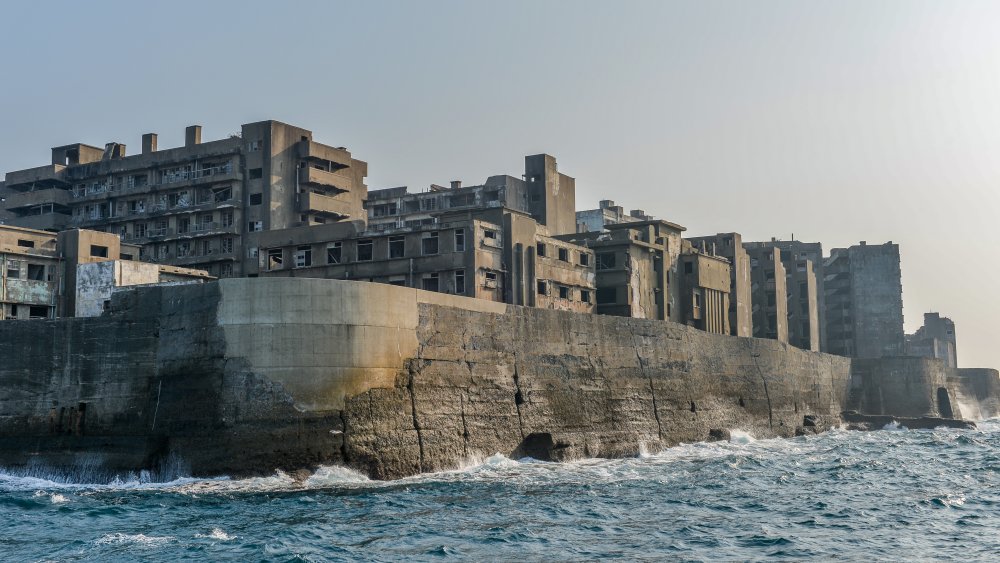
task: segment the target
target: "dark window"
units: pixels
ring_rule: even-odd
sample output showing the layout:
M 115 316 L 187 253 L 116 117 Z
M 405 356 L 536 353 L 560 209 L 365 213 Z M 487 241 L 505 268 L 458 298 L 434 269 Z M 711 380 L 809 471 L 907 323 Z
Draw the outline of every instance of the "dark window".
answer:
M 426 255 L 438 254 L 438 232 L 431 232 L 429 235 L 422 239 L 422 254 Z
M 492 239 L 495 240 L 496 238 L 496 232 L 492 230 L 486 229 L 488 230 L 484 230 L 484 238 L 488 239 Z
M 121 260 L 125 260 L 130 261 L 134 260 L 134 255 L 129 253 L 122 253 L 120 256 Z
M 559 292 L 559 297 L 562 299 L 570 299 L 570 289 L 567 287 L 563 286 L 559 286 L 558 288 Z
M 558 251 L 558 259 L 561 261 L 568 262 L 569 260 L 569 253 L 568 249 L 564 248 L 559 248 Z
M 464 228 L 460 229 L 456 229 L 455 234 L 455 252 L 461 252 L 465 251 L 465 229 Z
M 397 279 L 393 280 L 389 280 L 388 283 L 390 285 L 402 287 L 406 287 L 406 283 L 405 279 Z
M 373 260 L 373 240 L 363 240 L 357 242 L 357 261 L 369 261 Z
M 17 246 L 21 247 L 30 248 L 34 248 L 35 246 L 35 242 L 30 240 L 18 239 L 17 242 Z
M 616 262 L 614 253 L 600 253 L 596 255 L 596 269 L 599 270 L 607 269 L 611 269 L 615 268 Z
M 484 287 L 496 289 L 498 285 L 497 280 L 497 276 L 496 272 L 485 272 L 484 277 Z
M 775 278 L 775 273 L 773 270 L 769 270 L 765 272 L 765 276 L 766 280 L 774 280 Z
M 254 193 L 249 195 L 249 205 L 262 205 L 262 193 Z
M 27 268 L 28 278 L 30 280 L 41 281 L 45 281 L 45 269 L 44 265 L 34 264 L 29 263 Z
M 29 306 L 29 318 L 36 319 L 42 319 L 49 318 L 49 308 L 45 306 Z
M 430 291 L 439 291 L 439 279 L 438 274 L 431 274 L 427 277 L 423 278 L 422 283 L 422 289 Z
M 617 296 L 616 288 L 609 287 L 607 288 L 598 288 L 596 291 L 596 298 L 597 304 L 615 304 Z
M 536 246 L 536 252 L 537 256 L 541 257 L 545 257 L 546 255 L 546 245 L 543 243 L 537 243 Z
M 263 225 L 262 221 L 250 221 L 248 224 L 248 232 L 258 232 L 263 230 Z
M 405 254 L 405 236 L 391 236 L 389 239 L 389 258 L 402 258 Z
M 299 268 L 304 267 L 309 267 L 312 263 L 311 259 L 312 253 L 312 248 L 309 246 L 298 246 L 295 256 L 295 267 Z
M 337 242 L 330 244 L 327 248 L 327 264 L 337 264 L 341 263 L 342 259 L 342 243 Z
M 283 256 L 282 249 L 272 249 L 268 251 L 268 270 L 274 270 L 282 268 L 283 260 Z
M 767 296 L 767 306 L 772 307 L 776 305 L 776 295 L 770 292 Z
M 108 258 L 108 247 L 104 246 L 96 245 L 91 245 L 90 250 L 90 255 L 93 257 L 97 257 Z
M 586 253 L 582 252 L 580 254 L 579 260 L 579 264 L 583 266 L 589 266 L 590 260 L 590 255 Z
M 547 282 L 543 280 L 539 280 L 537 283 L 537 293 L 540 295 L 548 295 L 548 286 Z
M 589 303 L 591 302 L 590 291 L 588 290 L 580 290 L 580 298 L 581 302 L 590 304 Z
M 464 295 L 466 291 L 465 286 L 465 270 L 459 270 L 455 272 L 455 293 L 460 295 Z
M 258 179 L 262 178 L 262 168 L 252 168 L 254 169 L 249 169 L 249 178 L 252 179 Z
M 689 274 L 693 273 L 693 263 L 689 261 L 684 263 L 684 273 Z

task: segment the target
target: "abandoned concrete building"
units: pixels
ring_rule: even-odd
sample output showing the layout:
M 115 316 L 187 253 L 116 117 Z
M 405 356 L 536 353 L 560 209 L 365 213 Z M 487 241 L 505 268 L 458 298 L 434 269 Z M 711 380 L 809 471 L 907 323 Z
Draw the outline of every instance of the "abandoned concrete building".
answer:
M 749 255 L 751 267 L 751 298 L 752 328 L 754 337 L 775 339 L 782 342 L 789 342 L 788 323 L 787 282 L 785 269 L 781 259 L 780 250 L 760 243 L 747 242 L 742 244 Z
M 747 252 L 743 247 L 742 236 L 738 233 L 721 233 L 711 236 L 694 237 L 685 239 L 696 248 L 714 255 L 726 258 L 730 264 L 730 285 L 729 318 L 730 334 L 737 336 L 753 336 L 752 319 L 750 258 Z
M 952 320 L 946 317 L 941 317 L 939 313 L 924 313 L 924 324 L 913 334 L 905 336 L 906 355 L 942 359 L 947 366 L 957 368 L 957 350 L 955 326 Z
M 720 334 L 731 334 L 729 315 L 730 306 L 731 267 L 728 259 L 696 249 L 686 242 L 680 260 L 680 267 L 682 283 L 682 296 L 681 300 L 683 323 L 708 332 Z
M 93 316 L 101 313 L 114 287 L 170 282 L 204 281 L 211 278 L 204 271 L 135 262 L 140 248 L 121 243 L 118 236 L 97 231 L 70 230 L 57 233 L 0 225 L 0 284 L 2 303 L 0 319 L 44 319 L 65 316 Z
M 607 225 L 632 222 L 648 221 L 654 219 L 642 210 L 631 210 L 627 215 L 623 207 L 617 206 L 613 200 L 600 200 L 598 209 L 580 211 L 576 212 L 577 233 L 604 231 Z
M 314 142 L 310 131 L 271 120 L 243 125 L 238 136 L 202 143 L 200 125 L 186 128 L 184 147 L 158 150 L 156 133 L 143 135 L 141 155 L 126 156 L 124 143 L 107 143 L 104 149 L 80 143 L 52 148 L 50 165 L 7 173 L 0 193 L 11 216 L 9 224 L 57 232 L 70 226 L 105 231 L 142 247 L 142 260 L 180 266 L 193 266 L 222 277 L 250 275 L 258 271 L 258 259 L 250 252 L 262 232 L 364 217 L 366 163 L 352 158 L 348 151 Z
M 899 247 L 890 241 L 881 245 L 868 245 L 863 240 L 859 245 L 843 248 L 833 249 L 824 264 L 825 280 L 825 295 L 828 353 L 861 358 L 873 358 L 902 355 L 905 350 L 903 323 L 901 277 Z
M 770 241 L 762 242 L 763 245 L 778 248 L 782 251 L 782 259 L 790 276 L 794 273 L 787 264 L 792 261 L 810 260 L 812 270 L 815 275 L 816 285 L 819 334 L 819 351 L 826 351 L 827 347 L 825 334 L 826 330 L 825 312 L 824 263 L 822 243 L 812 243 L 795 240 L 780 240 L 774 237 Z M 804 333 L 801 323 L 797 328 L 790 320 L 789 332 L 791 341 L 811 341 L 811 335 L 803 338 L 795 333 Z M 793 289 L 789 280 L 789 294 L 793 293 Z

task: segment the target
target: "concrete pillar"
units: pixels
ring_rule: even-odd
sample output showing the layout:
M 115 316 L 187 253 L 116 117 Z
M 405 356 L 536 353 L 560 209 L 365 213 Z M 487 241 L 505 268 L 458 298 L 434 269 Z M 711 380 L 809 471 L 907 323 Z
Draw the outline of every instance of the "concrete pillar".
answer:
M 157 133 L 147 133 L 142 136 L 142 154 L 145 155 L 153 153 L 157 151 Z
M 189 147 L 201 144 L 201 137 L 202 127 L 199 125 L 193 125 L 186 128 L 185 133 L 185 147 Z

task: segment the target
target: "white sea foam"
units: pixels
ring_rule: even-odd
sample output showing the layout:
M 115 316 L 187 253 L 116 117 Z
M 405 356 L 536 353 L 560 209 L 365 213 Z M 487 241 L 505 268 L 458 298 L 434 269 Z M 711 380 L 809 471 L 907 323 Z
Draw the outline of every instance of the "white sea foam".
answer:
M 68 499 L 62 494 L 55 493 L 50 496 L 50 501 L 54 504 L 58 504 L 67 503 Z
M 730 443 L 739 444 L 750 444 L 756 442 L 756 439 L 749 433 L 745 431 L 737 429 L 731 429 L 730 432 Z
M 144 534 L 134 534 L 114 533 L 112 534 L 106 534 L 94 542 L 96 545 L 132 545 L 149 548 L 159 546 L 171 542 L 175 538 L 168 536 L 159 537 L 157 536 L 147 536 Z
M 888 431 L 905 431 L 909 429 L 905 426 L 900 425 L 897 421 L 892 421 L 884 426 L 882 429 Z
M 237 538 L 229 534 L 228 534 L 219 528 L 213 528 L 211 532 L 207 534 L 196 534 L 195 537 L 198 538 L 203 538 L 216 540 L 221 541 L 230 541 Z

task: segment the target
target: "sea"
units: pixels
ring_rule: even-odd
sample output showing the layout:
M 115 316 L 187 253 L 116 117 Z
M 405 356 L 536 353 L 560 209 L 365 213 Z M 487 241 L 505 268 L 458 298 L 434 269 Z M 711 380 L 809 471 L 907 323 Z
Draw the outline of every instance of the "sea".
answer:
M 759 440 L 734 428 L 729 442 L 687 444 L 637 458 L 553 463 L 494 455 L 455 470 L 392 481 L 374 481 L 342 467 L 324 467 L 305 480 L 283 474 L 247 479 L 177 477 L 161 483 L 151 474 L 122 475 L 99 479 L 85 473 L 65 475 L 34 468 L 29 471 L 0 470 L 0 561 L 428 561 L 447 560 L 506 561 L 582 561 L 604 559 L 688 561 L 851 560 L 855 561 L 1000 560 L 1000 419 L 981 422 L 977 430 L 909 430 L 894 424 L 873 433 L 841 429 L 807 437 Z

